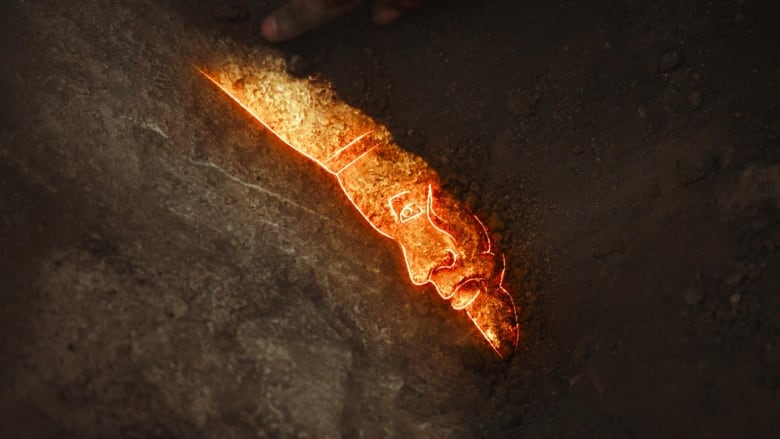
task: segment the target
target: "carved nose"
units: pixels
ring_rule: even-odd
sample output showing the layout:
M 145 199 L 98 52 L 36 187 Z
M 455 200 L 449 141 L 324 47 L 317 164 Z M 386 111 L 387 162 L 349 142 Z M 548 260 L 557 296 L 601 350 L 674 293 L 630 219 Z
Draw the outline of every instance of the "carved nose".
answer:
M 445 270 L 454 266 L 455 262 L 455 253 L 449 249 L 435 251 L 427 251 L 423 252 L 418 255 L 407 255 L 407 267 L 413 283 L 418 284 L 423 284 L 428 282 L 431 278 L 432 274 L 440 270 Z

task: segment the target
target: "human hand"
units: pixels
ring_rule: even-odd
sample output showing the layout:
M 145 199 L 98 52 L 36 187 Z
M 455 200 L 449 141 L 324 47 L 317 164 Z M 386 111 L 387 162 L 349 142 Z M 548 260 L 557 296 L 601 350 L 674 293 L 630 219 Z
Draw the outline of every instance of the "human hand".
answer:
M 290 0 L 264 19 L 261 26 L 261 31 L 264 38 L 271 42 L 282 42 L 296 37 L 321 26 L 346 13 L 358 5 L 363 0 Z M 406 12 L 419 6 L 423 0 L 376 0 L 373 11 L 373 21 L 379 25 L 387 25 L 396 21 Z

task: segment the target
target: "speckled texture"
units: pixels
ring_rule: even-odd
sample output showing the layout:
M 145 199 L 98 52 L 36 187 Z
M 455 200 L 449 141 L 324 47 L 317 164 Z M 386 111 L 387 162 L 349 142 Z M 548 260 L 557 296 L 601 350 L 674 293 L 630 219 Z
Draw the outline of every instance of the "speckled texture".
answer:
M 325 31 L 272 49 L 259 40 L 258 21 L 276 2 L 83 1 L 7 1 L 1 6 L 0 133 L 0 436 L 5 437 L 720 437 L 771 437 L 776 430 L 780 359 L 778 167 L 778 90 L 780 83 L 775 2 L 562 2 L 442 2 L 389 29 L 374 29 L 363 10 Z M 389 126 L 401 146 L 426 159 L 455 194 L 487 220 L 510 260 L 509 286 L 523 310 L 524 339 L 516 357 L 499 363 L 466 317 L 455 313 L 431 290 L 411 286 L 394 244 L 378 235 L 354 213 L 329 176 L 270 137 L 197 75 L 190 63 L 212 61 L 226 51 L 265 51 L 304 58 L 308 71 L 333 82 L 340 97 Z M 228 4 L 238 12 L 215 14 Z

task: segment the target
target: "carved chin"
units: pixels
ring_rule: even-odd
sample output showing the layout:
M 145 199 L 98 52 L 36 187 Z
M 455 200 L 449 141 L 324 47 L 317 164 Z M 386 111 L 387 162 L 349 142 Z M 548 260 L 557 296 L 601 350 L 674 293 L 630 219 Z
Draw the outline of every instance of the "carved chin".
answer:
M 457 286 L 450 299 L 450 303 L 453 309 L 460 310 L 469 306 L 486 287 L 486 279 L 478 278 L 466 280 Z

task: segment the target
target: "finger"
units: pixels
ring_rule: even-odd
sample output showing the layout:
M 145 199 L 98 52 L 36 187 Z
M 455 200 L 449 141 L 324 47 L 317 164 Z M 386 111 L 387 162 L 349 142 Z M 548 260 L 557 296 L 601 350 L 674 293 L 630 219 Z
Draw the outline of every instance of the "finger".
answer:
M 288 40 L 327 23 L 348 11 L 358 4 L 362 0 L 291 0 L 263 20 L 261 27 L 261 33 L 266 40 L 273 42 L 279 42 Z
M 387 25 L 396 21 L 405 13 L 410 10 L 417 8 L 422 4 L 423 0 L 377 0 L 374 10 L 374 21 L 380 25 Z

